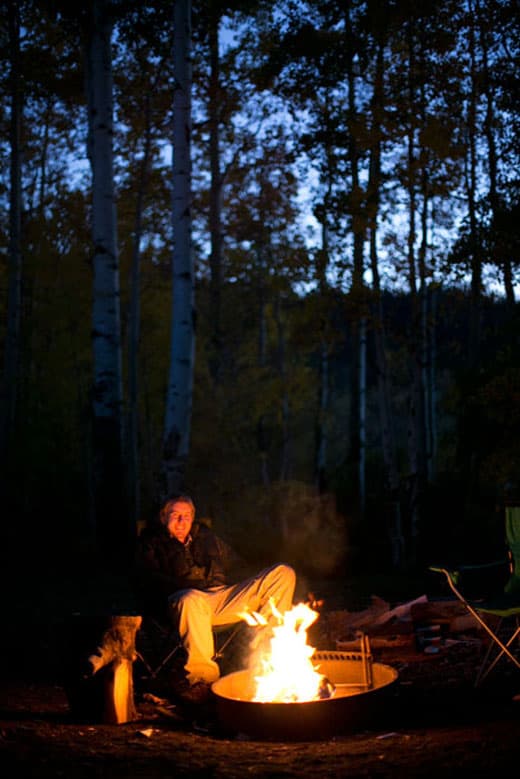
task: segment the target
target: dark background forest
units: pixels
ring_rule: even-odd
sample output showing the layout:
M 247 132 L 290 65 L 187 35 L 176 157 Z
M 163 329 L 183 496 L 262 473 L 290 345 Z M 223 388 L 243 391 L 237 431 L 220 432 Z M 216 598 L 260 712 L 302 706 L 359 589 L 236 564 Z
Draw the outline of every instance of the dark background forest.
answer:
M 441 557 L 474 559 L 502 548 L 503 505 L 520 488 L 519 315 L 517 299 L 520 267 L 519 111 L 519 34 L 516 3 L 506 0 L 325 0 L 314 2 L 243 0 L 187 2 L 97 0 L 81 3 L 2 1 L 0 240 L 1 453 L 4 570 L 15 570 L 32 591 L 47 579 L 83 576 L 98 558 L 115 571 L 125 566 L 135 535 L 173 488 L 190 492 L 199 512 L 253 564 L 284 558 L 312 580 L 421 573 Z M 190 186 L 184 210 L 190 214 L 190 273 L 175 274 L 180 252 L 174 201 L 179 90 L 191 93 Z M 102 327 L 96 302 L 110 295 L 117 314 L 110 337 L 119 394 L 106 415 L 97 405 L 105 386 L 94 343 Z M 191 379 L 180 389 L 189 399 L 175 435 L 168 428 L 172 370 L 179 361 L 192 367 Z M 194 293 L 189 346 L 174 335 L 180 274 Z M 99 88 L 107 109 L 111 162 L 97 155 L 92 95 Z M 97 262 L 107 254 L 95 226 L 111 216 L 110 289 L 100 287 Z M 182 84 L 175 60 L 180 45 L 188 48 L 193 80 Z M 100 210 L 92 178 L 102 169 L 112 187 Z M 103 69 L 92 69 L 98 40 L 104 40 Z

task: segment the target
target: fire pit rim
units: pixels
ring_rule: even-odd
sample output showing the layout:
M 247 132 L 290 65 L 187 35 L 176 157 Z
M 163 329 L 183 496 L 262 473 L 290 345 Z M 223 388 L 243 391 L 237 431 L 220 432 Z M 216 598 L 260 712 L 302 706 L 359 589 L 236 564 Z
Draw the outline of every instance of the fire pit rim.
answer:
M 392 666 L 378 662 L 373 664 L 376 680 L 380 682 L 381 673 L 385 678 L 383 684 L 376 684 L 369 689 L 363 689 L 352 694 L 332 696 L 328 698 L 297 702 L 261 702 L 246 698 L 232 697 L 226 687 L 248 674 L 246 670 L 232 672 L 213 683 L 212 687 L 216 700 L 217 712 L 222 725 L 234 732 L 242 732 L 254 738 L 275 741 L 286 740 L 295 741 L 323 739 L 341 733 L 367 727 L 376 720 L 386 707 L 377 707 L 376 702 L 379 697 L 385 695 L 398 678 L 398 671 Z M 314 658 L 319 664 L 334 661 L 366 662 L 361 653 L 332 650 L 324 650 L 315 652 Z M 333 684 L 338 681 L 326 666 L 325 671 Z

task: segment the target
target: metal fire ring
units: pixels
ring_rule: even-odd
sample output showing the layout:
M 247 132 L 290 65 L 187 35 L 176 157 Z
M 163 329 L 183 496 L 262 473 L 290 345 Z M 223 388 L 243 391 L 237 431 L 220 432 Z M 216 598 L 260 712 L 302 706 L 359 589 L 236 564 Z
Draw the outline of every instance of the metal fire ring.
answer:
M 254 701 L 254 682 L 248 670 L 237 671 L 222 677 L 211 686 L 216 698 L 217 713 L 222 726 L 232 734 L 243 733 L 257 739 L 268 740 L 314 740 L 327 738 L 337 734 L 363 729 L 376 724 L 386 707 L 384 699 L 398 677 L 398 671 L 389 665 L 372 661 L 371 655 L 364 652 L 325 651 L 316 651 L 313 657 L 313 662 L 317 668 L 336 688 L 334 695 L 329 698 L 304 702 L 270 702 L 266 703 Z

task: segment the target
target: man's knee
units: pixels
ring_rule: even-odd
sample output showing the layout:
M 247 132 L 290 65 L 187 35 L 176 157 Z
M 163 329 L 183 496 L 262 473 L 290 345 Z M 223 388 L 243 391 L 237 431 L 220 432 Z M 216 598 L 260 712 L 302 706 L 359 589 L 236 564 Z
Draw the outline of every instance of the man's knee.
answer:
M 270 593 L 277 602 L 277 606 L 286 610 L 291 608 L 293 598 L 296 584 L 296 575 L 294 569 L 288 564 L 280 563 L 274 565 L 264 573 L 264 594 Z
M 209 607 L 204 595 L 200 590 L 190 589 L 172 594 L 169 598 L 169 602 L 170 608 L 174 614 L 179 614 L 188 612 L 192 613 L 195 612 L 199 613 L 208 611 Z
M 283 581 L 286 586 L 294 588 L 296 584 L 296 574 L 294 569 L 290 565 L 284 564 L 279 564 L 274 567 L 273 572 L 277 575 L 280 580 Z

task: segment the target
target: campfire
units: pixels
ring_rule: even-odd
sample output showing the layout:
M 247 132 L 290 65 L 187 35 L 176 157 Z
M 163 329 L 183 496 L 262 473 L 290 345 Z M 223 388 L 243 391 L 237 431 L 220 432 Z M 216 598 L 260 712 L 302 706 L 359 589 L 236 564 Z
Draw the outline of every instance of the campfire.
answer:
M 348 729 L 366 726 L 368 721 L 377 715 L 376 702 L 384 692 L 397 678 L 397 671 L 388 665 L 373 662 L 367 635 L 360 635 L 360 652 L 318 651 L 308 644 L 308 630 L 318 618 L 318 613 L 305 604 L 299 604 L 283 615 L 271 604 L 272 614 L 269 619 L 255 612 L 240 615 L 252 626 L 258 627 L 260 639 L 251 656 L 249 668 L 222 677 L 211 686 L 217 700 L 217 709 L 221 722 L 232 730 L 265 739 L 288 739 L 293 740 L 325 738 Z
M 320 615 L 306 604 L 300 603 L 284 614 L 280 613 L 274 603 L 270 601 L 271 614 L 276 623 L 271 627 L 272 633 L 266 649 L 260 648 L 253 662 L 253 673 L 256 689 L 253 700 L 260 702 L 301 702 L 313 700 L 330 694 L 334 691 L 326 678 L 313 663 L 314 648 L 308 644 L 308 630 Z M 246 613 L 240 615 L 249 625 L 269 628 L 269 621 L 258 612 Z

